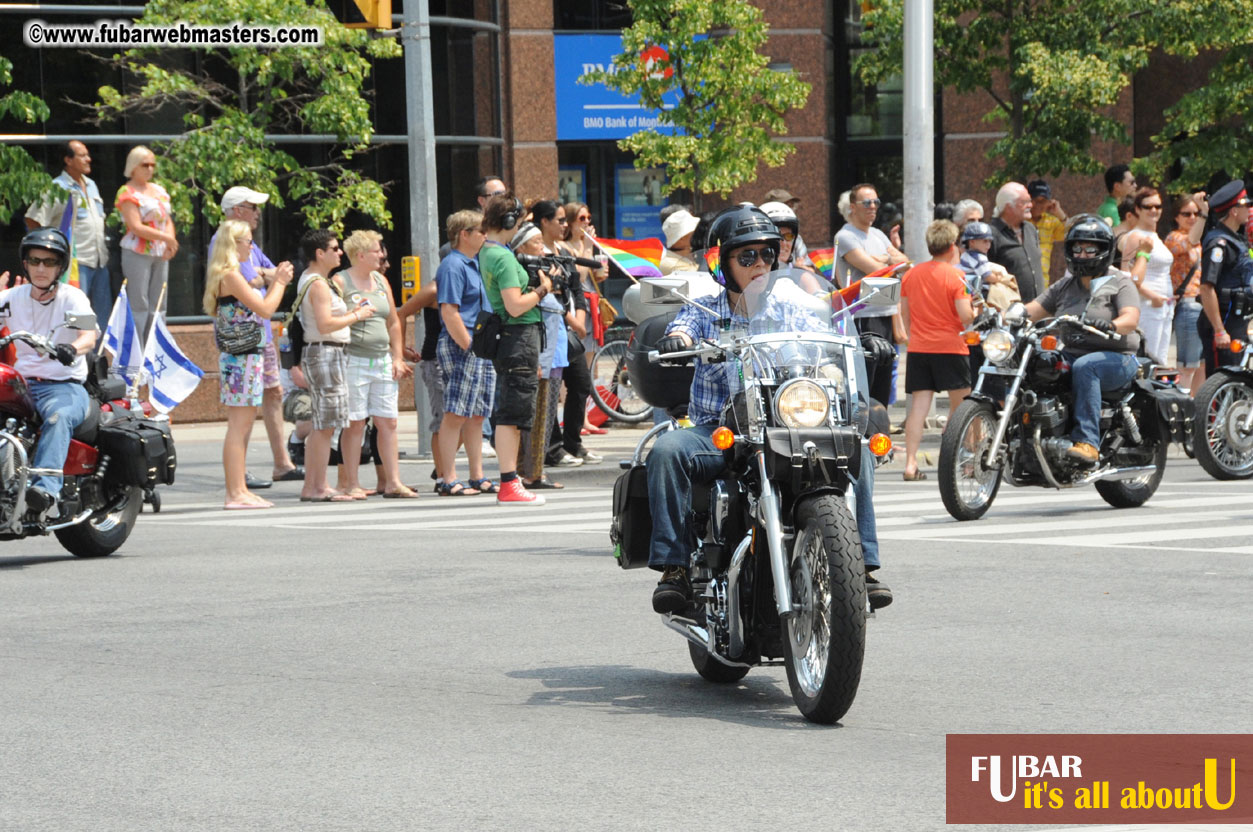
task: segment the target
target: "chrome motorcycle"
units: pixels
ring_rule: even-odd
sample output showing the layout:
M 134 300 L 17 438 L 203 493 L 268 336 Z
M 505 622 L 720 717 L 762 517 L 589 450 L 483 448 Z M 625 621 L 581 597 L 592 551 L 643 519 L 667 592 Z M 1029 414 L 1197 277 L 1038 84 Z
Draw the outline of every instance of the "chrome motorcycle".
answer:
M 1141 356 L 1136 377 L 1124 387 L 1101 394 L 1099 457 L 1095 467 L 1068 458 L 1074 401 L 1070 388 L 1070 367 L 1063 354 L 1065 339 L 1080 333 L 1116 341 L 1122 336 L 1105 333 L 1074 316 L 1060 316 L 1032 323 L 1023 304 L 1016 303 L 1001 317 L 993 313 L 984 316 L 969 335 L 972 343 L 982 342 L 985 359 L 973 392 L 952 414 L 942 434 L 938 471 L 940 491 L 945 508 L 956 520 L 977 520 L 990 509 L 1002 481 L 1018 486 L 1037 486 L 1061 489 L 1093 484 L 1101 498 L 1114 507 L 1138 507 L 1151 498 L 1163 478 L 1170 441 L 1189 442 L 1192 419 L 1192 400 L 1171 381 L 1157 377 L 1155 363 Z
M 638 393 L 654 407 L 681 408 L 688 402 L 690 368 L 661 365 L 690 358 L 705 362 L 727 362 L 736 385 L 712 441 L 726 455 L 727 470 L 714 481 L 693 488 L 689 529 L 696 540 L 689 567 L 696 605 L 686 613 L 664 615 L 665 624 L 686 637 L 693 666 L 705 680 L 730 684 L 754 667 L 784 664 L 794 702 L 808 720 L 829 725 L 850 709 L 859 687 L 869 612 L 851 477 L 857 474 L 862 452 L 885 456 L 892 446 L 886 434 L 863 440 L 871 413 L 858 337 L 842 297 L 809 275 L 782 271 L 761 277 L 743 293 L 749 308 L 743 318 L 734 318 L 716 341 L 708 340 L 682 352 L 659 355 L 651 346 L 664 332 L 667 319 L 655 319 L 651 334 L 638 330 L 632 370 Z M 652 531 L 646 480 L 647 453 L 652 441 L 666 430 L 683 429 L 674 422 L 654 427 L 640 442 L 615 487 L 612 538 L 622 568 L 646 567 Z M 644 302 L 701 304 L 687 295 L 687 282 L 678 275 L 646 281 L 642 288 Z M 899 293 L 899 281 L 888 277 L 878 286 L 862 284 L 867 301 L 889 306 Z M 802 310 L 803 326 L 782 330 L 776 313 L 786 305 Z
M 1246 479 L 1253 476 L 1253 362 L 1248 344 L 1233 340 L 1229 349 L 1240 354 L 1240 363 L 1218 368 L 1198 389 L 1195 399 L 1194 453 L 1197 460 L 1207 473 L 1219 480 Z

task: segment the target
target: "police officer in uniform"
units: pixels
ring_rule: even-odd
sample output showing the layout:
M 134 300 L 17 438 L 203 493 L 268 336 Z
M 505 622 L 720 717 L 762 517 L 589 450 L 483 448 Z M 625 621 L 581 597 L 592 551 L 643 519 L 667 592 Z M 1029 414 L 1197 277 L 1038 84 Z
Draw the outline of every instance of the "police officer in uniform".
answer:
M 1239 362 L 1239 355 L 1229 349 L 1232 339 L 1247 340 L 1248 323 L 1244 316 L 1253 311 L 1253 266 L 1243 232 L 1249 218 L 1249 204 L 1243 180 L 1235 180 L 1220 188 L 1210 199 L 1209 226 L 1202 241 L 1200 297 L 1204 313 L 1197 322 L 1197 330 L 1204 346 L 1206 374 L 1212 374 L 1218 366 Z

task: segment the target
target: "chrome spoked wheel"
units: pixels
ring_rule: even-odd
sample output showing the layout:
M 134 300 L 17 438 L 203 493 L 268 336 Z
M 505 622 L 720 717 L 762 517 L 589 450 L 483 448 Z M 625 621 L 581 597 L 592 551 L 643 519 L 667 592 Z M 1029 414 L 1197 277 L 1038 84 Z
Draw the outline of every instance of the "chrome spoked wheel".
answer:
M 1253 475 L 1253 430 L 1246 430 L 1253 407 L 1253 389 L 1238 380 L 1222 380 L 1211 393 L 1204 399 L 1198 402 L 1198 415 L 1203 418 L 1202 435 L 1205 449 L 1197 448 L 1198 458 L 1209 457 L 1203 464 L 1209 471 L 1208 461 L 1227 479 L 1246 478 Z
M 961 520 L 977 519 L 989 509 L 999 487 L 1001 471 L 999 467 L 989 467 L 988 455 L 996 429 L 996 413 L 986 402 L 967 400 L 958 407 L 946 426 L 942 436 L 939 465 L 940 490 L 945 507 L 954 518 Z
M 789 632 L 793 664 L 798 685 L 807 696 L 817 696 L 827 675 L 827 660 L 831 636 L 832 595 L 827 560 L 821 533 L 816 527 L 810 527 L 796 544 L 791 573 L 792 600 L 796 611 L 790 623 Z

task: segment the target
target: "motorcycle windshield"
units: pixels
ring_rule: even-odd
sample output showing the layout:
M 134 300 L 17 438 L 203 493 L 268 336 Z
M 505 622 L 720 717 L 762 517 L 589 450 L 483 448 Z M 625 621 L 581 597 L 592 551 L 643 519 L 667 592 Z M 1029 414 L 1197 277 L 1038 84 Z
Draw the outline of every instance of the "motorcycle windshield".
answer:
M 767 384 L 779 384 L 796 379 L 811 379 L 829 387 L 839 405 L 836 409 L 836 422 L 852 422 L 865 412 L 868 404 L 865 365 L 854 321 L 848 309 L 849 300 L 831 283 L 807 271 L 786 269 L 767 273 L 745 288 L 734 316 L 731 337 L 748 338 L 749 349 L 743 353 L 740 370 L 744 379 L 756 378 Z

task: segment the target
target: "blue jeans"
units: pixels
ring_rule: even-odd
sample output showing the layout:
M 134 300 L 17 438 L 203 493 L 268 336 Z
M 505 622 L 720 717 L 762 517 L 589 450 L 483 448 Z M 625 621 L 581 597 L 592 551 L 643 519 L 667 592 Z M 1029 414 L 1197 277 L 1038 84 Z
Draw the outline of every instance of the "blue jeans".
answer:
M 112 299 L 110 274 L 107 267 L 93 268 L 80 265 L 79 270 L 80 289 L 87 295 L 93 312 L 96 316 L 98 325 L 101 331 L 105 329 L 112 310 Z
M 84 387 L 76 381 L 59 382 L 30 382 L 30 390 L 37 410 L 43 420 L 41 431 L 31 461 L 32 468 L 63 469 L 73 433 L 87 418 L 91 401 Z M 60 495 L 63 477 L 50 475 L 34 477 L 27 485 L 39 487 L 56 497 Z
M 694 546 L 687 521 L 693 484 L 711 481 L 726 469 L 725 455 L 713 446 L 711 436 L 717 425 L 703 425 L 664 433 L 656 441 L 647 458 L 648 491 L 653 524 L 649 566 L 660 571 L 670 566 L 688 567 Z M 878 543 L 873 508 L 873 457 L 864 449 L 859 474 L 854 480 L 858 523 L 865 565 L 871 569 L 879 567 Z
M 1071 434 L 1072 441 L 1091 445 L 1100 448 L 1100 412 L 1102 391 L 1111 391 L 1123 386 L 1135 377 L 1138 363 L 1134 355 L 1107 351 L 1087 353 L 1071 362 L 1071 377 L 1076 425 Z

